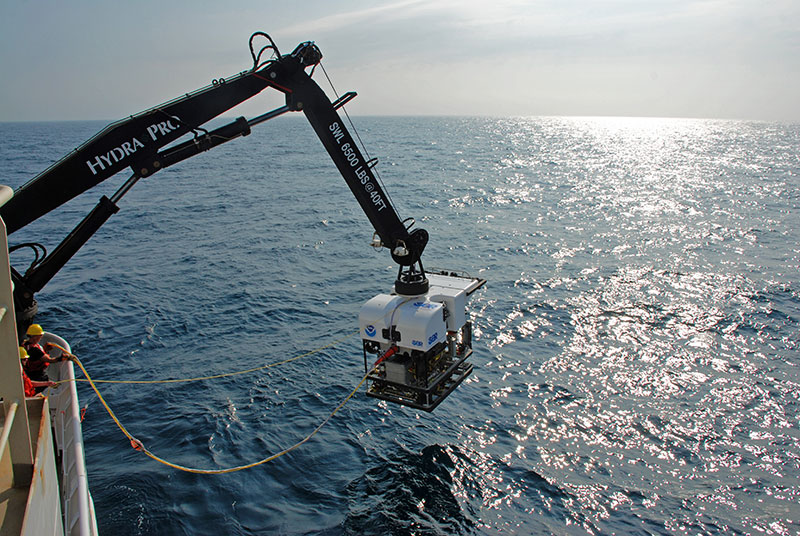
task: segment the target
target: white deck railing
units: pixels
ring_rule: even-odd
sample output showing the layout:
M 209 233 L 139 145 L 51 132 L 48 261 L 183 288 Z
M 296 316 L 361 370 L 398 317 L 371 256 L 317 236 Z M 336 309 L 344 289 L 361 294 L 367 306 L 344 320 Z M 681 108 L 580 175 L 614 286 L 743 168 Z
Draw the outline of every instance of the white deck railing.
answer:
M 1 435 L 0 436 L 0 459 L 2 459 L 11 430 L 18 406 L 18 402 L 13 402 L 10 406 L 8 411 L 6 414 Z
M 81 415 L 76 386 L 73 363 L 69 360 L 60 363 L 52 364 L 48 367 L 48 376 L 54 381 L 73 380 L 60 384 L 56 389 L 50 389 L 49 398 L 51 413 L 51 418 L 57 450 L 60 456 L 62 508 L 65 533 L 69 536 L 97 536 L 98 532 L 93 502 L 89 491 L 81 424 Z M 46 332 L 41 343 L 52 342 L 71 352 L 69 344 L 60 337 Z M 55 357 L 61 354 L 60 350 L 55 349 L 50 352 Z

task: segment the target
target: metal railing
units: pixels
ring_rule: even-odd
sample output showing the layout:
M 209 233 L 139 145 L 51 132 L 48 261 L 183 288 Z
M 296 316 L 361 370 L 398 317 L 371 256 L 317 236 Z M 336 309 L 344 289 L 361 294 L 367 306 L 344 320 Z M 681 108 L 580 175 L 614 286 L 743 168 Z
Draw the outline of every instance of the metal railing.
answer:
M 48 375 L 54 381 L 65 381 L 54 389 L 50 389 L 49 396 L 54 437 L 61 461 L 60 469 L 62 504 L 65 534 L 72 536 L 94 536 L 98 535 L 94 507 L 88 485 L 88 476 L 86 470 L 80 411 L 73 365 L 70 360 L 48 366 Z M 56 335 L 46 332 L 41 343 L 52 342 L 71 352 L 70 347 L 66 341 Z M 55 349 L 50 351 L 51 356 L 58 357 L 61 350 Z
M 0 435 L 0 460 L 3 457 L 14 420 L 18 406 L 18 402 L 13 402 L 10 406 L 6 415 L 2 431 L 2 435 Z

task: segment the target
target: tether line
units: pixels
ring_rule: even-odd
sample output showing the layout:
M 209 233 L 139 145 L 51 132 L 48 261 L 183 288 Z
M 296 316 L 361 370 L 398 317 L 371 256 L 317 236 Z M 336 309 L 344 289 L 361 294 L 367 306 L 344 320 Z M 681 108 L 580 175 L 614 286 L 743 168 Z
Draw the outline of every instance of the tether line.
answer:
M 296 449 L 305 443 L 318 433 L 343 406 L 350 400 L 366 381 L 373 370 L 368 371 L 358 384 L 349 394 L 309 435 L 293 445 L 279 452 L 257 461 L 243 465 L 221 469 L 198 469 L 188 467 L 171 462 L 160 457 L 148 450 L 141 441 L 135 438 L 120 421 L 105 400 L 96 386 L 96 382 L 92 380 L 79 358 L 61 348 L 81 370 L 100 401 L 123 434 L 127 437 L 134 449 L 143 453 L 153 460 L 172 468 L 182 471 L 191 473 L 209 475 L 231 473 L 255 467 L 272 461 Z

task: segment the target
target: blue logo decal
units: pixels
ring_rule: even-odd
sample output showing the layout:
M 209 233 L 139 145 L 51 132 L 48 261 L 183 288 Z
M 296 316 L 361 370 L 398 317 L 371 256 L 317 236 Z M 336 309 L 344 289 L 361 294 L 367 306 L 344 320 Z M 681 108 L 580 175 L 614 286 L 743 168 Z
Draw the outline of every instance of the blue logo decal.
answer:
M 374 326 L 373 325 L 369 325 L 365 327 L 365 332 L 368 337 L 374 337 L 376 334 L 376 330 Z
M 432 303 L 428 303 L 420 301 L 417 301 L 412 304 L 414 307 L 430 309 L 435 309 L 436 305 Z
M 413 346 L 417 346 L 421 347 L 423 345 L 422 341 L 414 340 L 413 339 L 412 344 Z
M 439 332 L 435 333 L 428 339 L 428 344 L 431 345 L 438 339 L 438 333 Z

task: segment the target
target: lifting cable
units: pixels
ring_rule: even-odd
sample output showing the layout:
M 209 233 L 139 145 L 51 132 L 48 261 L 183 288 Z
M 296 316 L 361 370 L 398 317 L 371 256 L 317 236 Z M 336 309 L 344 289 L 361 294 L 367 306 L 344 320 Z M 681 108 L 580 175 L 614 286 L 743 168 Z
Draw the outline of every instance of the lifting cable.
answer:
M 363 151 L 368 163 L 372 161 L 371 157 L 353 122 L 346 109 L 346 107 L 342 106 L 342 110 L 350 126 L 357 138 L 361 149 Z M 390 195 L 377 168 L 375 167 L 371 169 L 377 180 L 383 189 L 389 203 L 396 213 L 399 215 L 399 212 Z M 334 94 L 338 99 L 340 96 L 327 72 L 324 67 L 323 63 L 320 60 L 319 64 Z
M 81 370 L 100 401 L 123 434 L 128 438 L 133 449 L 143 453 L 151 459 L 174 469 L 191 473 L 208 475 L 232 473 L 251 468 L 270 462 L 296 449 L 308 441 L 322 429 L 330 420 L 356 393 L 374 371 L 375 367 L 365 374 L 359 383 L 309 435 L 293 445 L 279 452 L 258 461 L 243 465 L 222 469 L 200 469 L 192 468 L 173 463 L 158 456 L 147 449 L 142 442 L 133 436 L 118 419 L 97 388 L 96 381 L 93 381 L 80 360 L 60 346 L 55 345 L 76 364 Z

